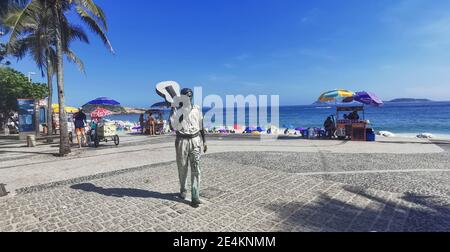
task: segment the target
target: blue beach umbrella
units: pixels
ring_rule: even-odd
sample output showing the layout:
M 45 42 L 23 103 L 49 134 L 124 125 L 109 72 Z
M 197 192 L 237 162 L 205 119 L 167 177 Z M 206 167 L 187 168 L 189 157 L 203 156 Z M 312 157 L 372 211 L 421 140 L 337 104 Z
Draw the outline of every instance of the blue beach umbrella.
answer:
M 89 102 L 82 106 L 83 110 L 86 112 L 90 113 L 94 111 L 99 108 L 102 108 L 110 110 L 111 112 L 118 113 L 123 113 L 126 111 L 125 110 L 118 101 L 105 97 L 101 97 L 96 99 Z
M 120 106 L 120 103 L 112 99 L 105 97 L 101 97 L 87 103 L 87 105 L 105 105 Z

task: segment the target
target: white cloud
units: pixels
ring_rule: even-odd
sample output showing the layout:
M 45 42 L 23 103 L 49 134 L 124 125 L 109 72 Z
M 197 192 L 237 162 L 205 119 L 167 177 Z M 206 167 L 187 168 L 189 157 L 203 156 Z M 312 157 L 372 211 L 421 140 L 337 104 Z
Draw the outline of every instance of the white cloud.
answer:
M 305 15 L 301 17 L 300 22 L 303 25 L 307 25 L 316 24 L 318 21 L 321 14 L 321 10 L 317 8 L 310 9 L 312 10 L 307 11 Z
M 393 65 L 389 64 L 383 64 L 385 65 L 381 65 L 379 68 L 380 70 L 384 70 L 388 71 L 389 70 L 393 70 L 395 67 Z
M 217 82 L 229 82 L 235 79 L 236 77 L 233 75 L 224 75 L 212 74 L 207 77 L 208 81 Z
M 450 46 L 450 1 L 445 1 L 407 0 L 403 0 L 387 7 L 380 17 L 381 22 L 385 25 L 387 30 L 391 31 L 393 36 L 403 39 L 405 43 L 417 46 L 423 49 L 437 49 Z
M 336 60 L 336 56 L 322 49 L 315 49 L 307 48 L 303 48 L 298 51 L 298 53 L 303 56 L 304 56 L 321 60 L 331 61 L 335 61 Z
M 294 48 L 292 49 L 288 49 L 284 50 L 276 51 L 270 54 L 271 57 L 276 58 L 285 58 L 298 57 L 300 56 L 305 57 L 311 59 L 325 61 L 331 61 L 333 62 L 337 60 L 337 56 L 333 53 L 331 53 L 324 49 L 318 48 Z
M 426 22 L 417 28 L 416 34 L 422 39 L 421 45 L 426 48 L 434 48 L 442 46 L 446 46 L 450 45 L 450 18 L 445 16 L 444 18 L 436 19 Z
M 224 67 L 228 69 L 233 69 L 237 67 L 237 65 L 236 64 L 226 63 L 225 62 Z
M 248 53 L 243 53 L 243 54 L 236 56 L 235 59 L 239 61 L 243 61 L 251 57 L 250 56 Z

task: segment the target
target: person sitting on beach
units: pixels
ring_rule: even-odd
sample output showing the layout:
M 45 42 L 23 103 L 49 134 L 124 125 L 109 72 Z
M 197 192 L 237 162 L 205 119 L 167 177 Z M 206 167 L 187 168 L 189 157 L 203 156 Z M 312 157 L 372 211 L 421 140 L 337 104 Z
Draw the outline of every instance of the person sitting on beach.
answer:
M 139 124 L 141 128 L 141 134 L 144 134 L 145 127 L 145 123 L 144 114 L 141 114 L 139 120 Z
M 334 122 L 331 117 L 328 117 L 324 123 L 324 127 L 326 132 L 326 136 L 331 139 L 334 135 L 336 128 L 335 130 L 335 126 Z
M 348 117 L 349 120 L 359 120 L 360 118 L 357 111 L 353 111 Z
M 353 112 L 349 114 L 347 118 L 349 120 L 354 120 L 354 112 Z

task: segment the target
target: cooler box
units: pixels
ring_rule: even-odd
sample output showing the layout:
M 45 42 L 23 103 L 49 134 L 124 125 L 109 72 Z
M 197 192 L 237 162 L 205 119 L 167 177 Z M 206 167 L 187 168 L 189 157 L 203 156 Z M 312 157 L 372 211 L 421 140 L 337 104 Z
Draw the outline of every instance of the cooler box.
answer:
M 366 141 L 374 142 L 376 140 L 376 136 L 375 132 L 371 129 L 367 129 L 366 132 Z

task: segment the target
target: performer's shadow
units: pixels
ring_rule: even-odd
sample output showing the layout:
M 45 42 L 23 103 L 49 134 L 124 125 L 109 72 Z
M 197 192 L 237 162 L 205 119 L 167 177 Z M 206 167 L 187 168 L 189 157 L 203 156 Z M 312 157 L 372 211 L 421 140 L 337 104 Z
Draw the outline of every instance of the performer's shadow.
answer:
M 173 193 L 167 193 L 167 194 L 156 192 L 138 189 L 126 188 L 106 188 L 98 187 L 93 184 L 89 183 L 85 183 L 81 184 L 73 185 L 69 188 L 76 190 L 79 190 L 87 192 L 92 192 L 96 193 L 110 197 L 125 198 L 123 197 L 142 198 L 152 198 L 157 199 L 166 200 L 189 204 L 190 202 L 186 200 L 179 198 L 179 194 Z

